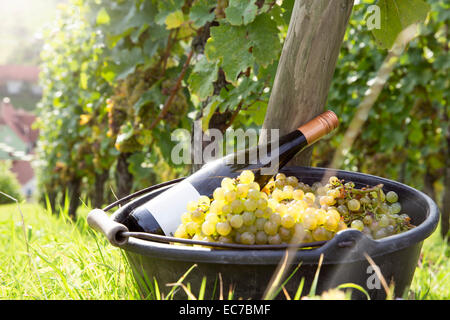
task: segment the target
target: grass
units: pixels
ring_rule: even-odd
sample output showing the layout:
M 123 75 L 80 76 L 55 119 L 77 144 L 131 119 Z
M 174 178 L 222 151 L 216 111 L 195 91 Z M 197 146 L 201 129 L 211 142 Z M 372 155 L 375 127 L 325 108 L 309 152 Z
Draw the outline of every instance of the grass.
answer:
M 110 245 L 105 239 L 91 231 L 85 220 L 87 210 L 81 210 L 79 219 L 74 223 L 69 223 L 64 211 L 58 216 L 47 211 L 38 205 L 24 204 L 20 206 L 24 216 L 26 241 L 19 211 L 16 205 L 10 205 L 0 206 L 0 273 L 0 299 L 138 299 L 139 295 L 136 290 L 133 279 L 120 250 Z
M 429 238 L 425 240 L 422 249 L 421 255 L 411 286 L 410 299 L 431 300 L 450 300 L 450 248 L 447 242 L 441 238 L 440 233 L 438 228 Z
M 67 208 L 62 208 L 59 215 L 54 214 L 35 204 L 20 204 L 20 210 L 16 204 L 0 206 L 0 279 L 0 299 L 74 299 L 127 300 L 140 299 L 136 284 L 126 260 L 119 249 L 110 245 L 102 235 L 92 231 L 86 222 L 87 208 L 80 208 L 77 222 L 68 222 Z M 449 247 L 440 237 L 437 231 L 424 242 L 421 259 L 415 273 L 408 299 L 450 299 L 450 272 Z M 177 290 L 189 290 L 189 284 L 183 284 L 181 274 L 180 279 L 176 284 L 153 284 L 158 290 L 157 298 L 163 298 L 159 290 L 169 291 L 171 299 Z M 192 298 L 203 298 L 203 293 L 192 293 Z M 24 218 L 25 228 L 22 223 L 21 212 Z M 300 298 L 299 294 L 292 298 Z

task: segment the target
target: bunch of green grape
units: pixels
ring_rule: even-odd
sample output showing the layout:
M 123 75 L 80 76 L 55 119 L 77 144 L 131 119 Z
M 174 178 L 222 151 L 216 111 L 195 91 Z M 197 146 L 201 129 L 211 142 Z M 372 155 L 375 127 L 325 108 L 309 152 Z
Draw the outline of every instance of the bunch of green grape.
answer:
M 373 187 L 367 187 L 359 189 L 355 188 L 355 184 L 352 182 L 343 183 L 345 182 L 332 177 L 327 187 L 334 192 L 339 195 L 333 204 L 341 215 L 345 223 L 350 227 L 359 230 L 371 238 L 378 239 L 406 231 L 414 227 L 411 223 L 411 219 L 406 213 L 402 213 L 402 208 L 400 203 L 398 202 L 399 198 L 396 192 L 390 191 L 385 194 L 381 184 Z
M 196 201 L 189 202 L 185 213 L 181 216 L 181 222 L 174 235 L 176 237 L 210 242 L 235 243 L 250 245 L 259 244 L 299 244 L 332 239 L 336 232 L 349 228 L 355 228 L 374 238 L 380 238 L 409 229 L 409 218 L 405 215 L 398 215 L 401 209 L 397 195 L 393 192 L 384 195 L 380 186 L 370 188 L 356 189 L 353 183 L 345 183 L 333 176 L 325 186 L 318 181 L 311 186 L 300 181 L 295 177 L 279 173 L 261 190 L 259 184 L 254 181 L 254 174 L 247 169 L 236 178 L 223 178 L 220 187 L 215 190 L 212 199 L 203 195 Z

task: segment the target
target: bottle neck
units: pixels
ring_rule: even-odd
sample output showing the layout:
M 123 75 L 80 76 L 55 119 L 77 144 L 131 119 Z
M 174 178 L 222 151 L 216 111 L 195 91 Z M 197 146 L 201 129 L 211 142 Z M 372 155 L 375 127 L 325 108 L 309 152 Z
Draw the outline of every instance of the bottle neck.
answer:
M 339 121 L 335 113 L 331 111 L 326 111 L 300 127 L 297 129 L 305 136 L 310 146 L 312 144 L 324 136 L 332 131 L 338 127 Z
M 278 156 L 280 160 L 280 167 L 284 166 L 288 161 L 294 157 L 294 155 L 301 151 L 307 147 L 308 147 L 309 143 L 305 135 L 299 130 L 295 130 L 287 135 L 282 137 L 279 142 Z
M 284 136 L 283 136 L 277 140 L 273 140 L 266 145 L 260 146 L 258 152 L 261 168 L 265 168 L 265 172 L 271 172 L 269 173 L 254 173 L 262 176 L 261 179 L 268 179 L 270 175 L 273 175 L 299 152 L 308 146 L 308 142 L 304 134 L 300 130 L 296 130 Z M 266 171 L 269 167 L 270 171 Z

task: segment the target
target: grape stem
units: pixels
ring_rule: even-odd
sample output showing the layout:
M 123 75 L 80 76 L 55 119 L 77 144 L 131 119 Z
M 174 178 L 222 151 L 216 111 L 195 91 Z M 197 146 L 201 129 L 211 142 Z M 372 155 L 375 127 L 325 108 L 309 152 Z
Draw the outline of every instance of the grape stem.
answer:
M 356 189 L 351 190 L 351 193 L 356 194 L 366 194 L 374 191 L 378 193 L 378 199 L 382 198 L 379 196 L 381 195 L 380 191 L 383 187 L 383 184 L 379 184 L 375 186 L 370 188 Z

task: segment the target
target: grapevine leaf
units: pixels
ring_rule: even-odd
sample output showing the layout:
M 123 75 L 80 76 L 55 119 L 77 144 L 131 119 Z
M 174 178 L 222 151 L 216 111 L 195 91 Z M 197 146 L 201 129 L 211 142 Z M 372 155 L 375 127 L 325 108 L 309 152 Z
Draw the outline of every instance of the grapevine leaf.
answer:
M 237 78 L 241 71 L 245 70 L 253 64 L 254 60 L 253 55 L 248 51 L 251 45 L 248 40 L 246 35 L 247 31 L 245 27 L 235 27 L 228 25 L 223 25 L 211 28 L 211 38 L 209 38 L 205 47 L 205 53 L 209 61 L 216 61 L 221 60 L 221 64 L 227 80 L 237 85 Z
M 135 177 L 139 177 L 141 179 L 148 179 L 150 178 L 152 174 L 153 168 L 146 166 L 142 166 L 143 163 L 148 162 L 149 162 L 148 156 L 149 155 L 144 152 L 135 152 L 126 160 L 129 164 L 129 170 Z
M 250 120 L 255 124 L 259 126 L 263 124 L 265 117 L 267 106 L 267 102 L 265 101 L 256 101 L 247 111 L 243 112 L 243 114 L 246 118 Z
M 254 22 L 248 25 L 248 36 L 253 47 L 252 51 L 256 61 L 263 66 L 266 67 L 274 60 L 278 58 L 281 47 L 280 41 L 278 37 L 278 30 L 276 22 L 267 15 L 263 14 L 257 17 Z
M 204 57 L 198 61 L 193 70 L 188 80 L 189 86 L 192 93 L 196 94 L 201 101 L 205 100 L 209 96 L 213 95 L 213 83 L 217 80 L 218 72 L 218 67 L 216 62 L 210 62 Z
M 136 29 L 131 33 L 130 38 L 133 43 L 138 44 L 139 42 L 139 38 L 149 27 L 148 23 L 144 23 L 141 27 Z
M 143 53 L 146 58 L 150 58 L 153 57 L 159 48 L 164 48 L 167 44 L 167 39 L 170 32 L 164 27 L 166 26 L 154 25 L 148 38 L 144 41 L 143 46 Z
M 165 20 L 166 26 L 166 27 L 168 30 L 173 29 L 175 29 L 181 26 L 184 22 L 184 16 L 182 11 L 180 10 L 176 10 L 178 11 L 173 12 L 168 15 L 167 16 Z
M 162 100 L 163 102 L 163 97 L 159 88 L 159 82 L 158 82 L 150 88 L 150 89 L 143 93 L 139 99 L 134 105 L 133 107 L 136 115 L 139 115 L 141 108 L 146 106 L 151 103 L 160 104 Z
M 293 0 L 284 0 L 282 4 L 282 7 L 284 11 L 283 14 L 283 18 L 286 25 L 289 25 L 291 16 L 292 14 L 293 6 L 295 1 Z
M 158 143 L 159 150 L 161 151 L 163 159 L 167 159 L 168 162 L 172 161 L 171 153 L 173 149 L 173 148 L 177 142 L 167 138 L 167 129 L 163 127 L 164 128 L 160 128 L 157 126 L 152 130 L 152 134 L 155 141 L 160 141 L 163 143 Z
M 105 8 L 102 7 L 97 14 L 96 21 L 97 24 L 100 25 L 105 24 L 109 24 L 110 20 L 110 17 L 108 13 Z
M 212 100 L 203 111 L 202 124 L 202 129 L 205 133 L 207 131 L 209 127 L 209 123 L 211 118 L 216 110 L 219 103 L 220 102 L 216 100 Z
M 389 49 L 391 48 L 400 32 L 412 24 L 422 22 L 426 19 L 430 6 L 422 0 L 411 0 L 407 1 L 401 0 L 379 0 L 377 4 L 380 9 L 380 29 L 375 28 L 371 31 L 379 47 Z
M 435 69 L 446 70 L 450 69 L 450 59 L 447 57 L 449 56 L 441 55 L 443 56 L 438 56 L 434 62 Z
M 193 27 L 199 28 L 203 26 L 208 22 L 214 21 L 215 14 L 212 9 L 216 6 L 216 1 L 210 0 L 200 0 L 195 3 L 192 7 L 190 11 L 190 19 L 193 23 Z
M 228 7 L 225 9 L 226 19 L 230 24 L 235 25 L 245 25 L 254 21 L 256 16 L 258 7 L 255 4 L 255 0 L 250 1 L 244 0 L 231 0 Z
M 116 54 L 115 65 L 111 66 L 112 70 L 116 75 L 116 79 L 124 79 L 135 70 L 136 66 L 143 63 L 144 59 L 141 49 L 137 47 L 135 47 L 130 50 L 124 49 L 126 50 L 121 50 Z
M 164 1 L 158 1 L 158 5 L 159 11 L 155 18 L 155 21 L 157 24 L 164 25 L 166 21 L 167 16 L 176 11 L 181 10 L 181 9 L 184 4 L 184 0 L 166 0 Z
M 242 101 L 246 100 L 254 93 L 259 91 L 260 82 L 254 81 L 247 77 L 243 77 L 242 81 L 240 82 L 239 86 L 233 88 L 229 91 L 227 91 L 227 95 L 225 99 L 227 105 L 229 109 L 233 109 Z
M 143 25 L 152 23 L 154 21 L 156 13 L 156 8 L 154 4 L 150 1 L 144 1 L 141 6 L 136 6 L 135 2 L 129 1 L 131 2 L 125 2 L 122 4 L 109 10 L 108 13 L 111 20 L 116 23 L 109 23 L 104 29 L 112 36 L 124 35 L 128 34 L 135 28 L 140 29 Z

